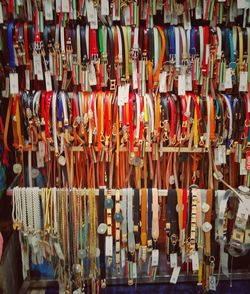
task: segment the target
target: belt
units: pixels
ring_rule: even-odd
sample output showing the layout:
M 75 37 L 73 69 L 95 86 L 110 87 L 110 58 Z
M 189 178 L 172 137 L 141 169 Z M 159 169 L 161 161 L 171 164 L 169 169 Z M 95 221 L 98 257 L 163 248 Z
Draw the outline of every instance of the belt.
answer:
M 142 257 L 142 261 L 146 262 L 144 261 L 146 260 L 147 246 L 147 189 L 143 188 L 142 190 L 141 188 L 141 239 Z

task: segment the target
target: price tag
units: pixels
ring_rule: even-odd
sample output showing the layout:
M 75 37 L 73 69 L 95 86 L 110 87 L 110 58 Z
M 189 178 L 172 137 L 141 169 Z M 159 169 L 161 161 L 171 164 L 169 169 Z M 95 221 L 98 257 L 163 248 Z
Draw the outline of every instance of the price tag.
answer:
M 158 266 L 159 260 L 159 250 L 158 249 L 154 249 L 153 251 L 152 249 L 152 264 L 153 268 L 154 266 Z
M 224 85 L 225 89 L 231 89 L 232 87 L 232 77 L 231 68 L 227 68 L 226 71 L 225 81 Z
M 38 149 L 41 156 L 44 156 L 45 154 L 45 143 L 43 141 L 39 141 L 38 144 Z
M 88 22 L 95 22 L 95 10 L 94 5 L 92 0 L 87 0 L 86 2 L 87 16 Z
M 246 152 L 246 170 L 249 171 L 250 169 L 250 151 Z
M 170 280 L 170 283 L 175 284 L 177 283 L 178 278 L 180 271 L 181 267 L 175 267 L 173 270 Z
M 9 74 L 10 88 L 10 93 L 11 95 L 15 95 L 19 93 L 19 87 L 18 78 L 18 74 L 16 73 L 11 73 Z
M 128 103 L 129 97 L 129 90 L 130 84 L 126 83 L 128 84 L 125 84 L 124 89 L 124 103 Z
M 167 91 L 167 83 L 166 81 L 167 73 L 164 71 L 160 73 L 159 80 L 159 92 L 162 93 L 166 93 Z
M 229 277 L 228 264 L 228 255 L 227 253 L 223 251 L 222 253 L 221 251 L 221 265 L 222 273 L 227 277 Z
M 239 89 L 239 91 L 246 92 L 248 91 L 247 87 L 248 75 L 247 71 L 241 71 L 240 74 Z
M 56 0 L 56 12 L 59 13 L 60 13 L 61 9 L 61 0 Z
M 183 75 L 179 75 L 178 78 L 178 95 L 180 96 L 185 95 L 186 89 L 185 90 L 186 81 L 184 73 Z
M 106 16 L 104 15 L 109 15 L 109 0 L 101 0 L 101 15 Z
M 219 159 L 218 152 L 218 148 L 215 148 L 214 151 L 214 157 L 215 165 L 217 166 L 221 165 L 221 163 Z
M 226 146 L 224 145 L 219 145 L 218 148 L 218 159 L 221 165 L 222 164 L 226 164 Z
M 3 17 L 2 3 L 1 1 L 0 4 L 0 24 L 2 24 L 4 22 Z
M 54 242 L 54 246 L 56 253 L 58 256 L 60 260 L 64 260 L 64 257 L 60 244 L 56 242 L 55 244 Z
M 177 253 L 171 253 L 170 256 L 170 267 L 173 268 L 177 267 Z
M 124 104 L 124 86 L 119 86 L 118 89 L 118 106 L 123 106 Z
M 45 71 L 45 75 L 46 87 L 46 91 L 52 91 L 52 82 L 51 75 L 50 71 L 46 70 L 48 71 Z
M 188 9 L 187 13 L 183 13 L 183 17 L 184 27 L 185 30 L 190 30 L 191 28 L 191 21 L 190 12 Z
M 123 247 L 121 250 L 121 267 L 124 268 L 125 266 L 126 259 L 125 256 L 125 250 Z
M 192 91 L 192 75 L 191 73 L 187 73 L 185 76 L 185 87 L 186 91 Z
M 249 8 L 249 4 L 248 1 L 250 0 L 237 0 L 237 8 L 240 9 L 245 9 Z
M 53 19 L 53 10 L 52 1 L 50 0 L 44 0 L 44 6 L 45 20 L 48 21 L 52 21 Z
M 133 266 L 133 278 L 136 279 L 137 279 L 137 265 L 134 261 Z
M 165 9 L 164 10 L 164 23 L 170 23 L 171 21 L 171 16 L 169 13 L 168 15 Z
M 90 28 L 93 29 L 98 29 L 98 23 L 97 10 L 98 9 L 94 8 L 94 13 L 93 11 L 94 15 L 94 19 L 91 23 L 90 21 Z
M 6 77 L 5 80 L 5 88 L 2 92 L 2 96 L 6 98 L 9 98 L 10 86 L 10 81 L 9 77 Z
M 37 164 L 37 168 L 43 168 L 44 166 L 44 157 L 42 156 L 41 155 L 39 151 L 37 151 L 36 154 Z
M 176 182 L 175 181 L 174 175 L 171 175 L 169 178 L 169 184 L 172 185 Z
M 126 26 L 130 25 L 130 6 L 125 6 L 123 10 L 123 13 L 125 25 Z
M 192 266 L 193 271 L 198 271 L 199 269 L 199 260 L 198 253 L 199 252 L 195 251 L 191 254 Z
M 67 13 L 69 13 L 69 0 L 61 0 L 61 4 L 62 12 Z
M 138 62 L 134 61 L 132 63 L 132 74 L 133 84 L 133 88 L 134 90 L 138 89 L 138 74 L 137 67 L 137 63 Z
M 209 276 L 209 290 L 214 291 L 216 291 L 216 277 L 214 276 Z
M 37 75 L 37 79 L 39 80 L 43 80 L 43 72 L 41 59 L 41 55 L 36 53 L 33 54 L 34 71 L 35 75 Z
M 106 241 L 105 244 L 105 255 L 108 256 L 113 256 L 113 237 L 111 236 L 106 236 L 105 241 Z
M 95 86 L 97 84 L 96 75 L 95 67 L 93 63 L 93 62 L 90 63 L 89 72 L 89 82 L 90 86 Z
M 197 20 L 202 18 L 202 10 L 201 1 L 198 1 L 198 4 L 195 9 L 195 17 Z
M 73 294 L 84 294 L 84 292 L 82 292 L 81 288 L 77 288 L 79 289 L 73 291 Z
M 28 90 L 30 90 L 30 71 L 29 70 L 25 70 L 25 84 L 26 90 L 30 91 Z

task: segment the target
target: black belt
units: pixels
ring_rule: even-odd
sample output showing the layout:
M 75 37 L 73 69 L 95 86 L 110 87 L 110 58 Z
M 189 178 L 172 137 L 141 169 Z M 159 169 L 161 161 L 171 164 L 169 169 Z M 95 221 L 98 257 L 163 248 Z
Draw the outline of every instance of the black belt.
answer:
M 170 238 L 169 243 L 170 253 L 175 252 L 177 252 L 178 246 L 177 247 L 179 233 L 178 232 L 178 214 L 176 210 L 177 202 L 177 194 L 176 190 L 171 189 L 169 190 L 168 191 L 168 195 L 167 204 L 166 208 L 167 222 L 170 223 L 169 237 Z
M 136 250 L 138 246 L 139 248 L 140 242 L 140 234 L 139 230 L 140 224 L 140 194 L 139 189 L 135 189 L 134 192 L 134 210 L 133 208 L 134 216 L 134 226 L 136 226 L 136 230 L 134 230 L 135 241 L 136 245 Z
M 81 44 L 81 51 L 82 65 L 86 65 L 88 62 L 87 48 L 86 43 L 86 33 L 85 31 L 86 27 L 82 26 L 80 26 L 80 30 Z

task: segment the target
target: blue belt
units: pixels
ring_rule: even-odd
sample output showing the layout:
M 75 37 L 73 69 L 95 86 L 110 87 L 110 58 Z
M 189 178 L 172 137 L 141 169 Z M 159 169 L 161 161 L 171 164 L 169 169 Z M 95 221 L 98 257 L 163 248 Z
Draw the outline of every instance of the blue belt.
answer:
M 195 39 L 196 28 L 194 26 L 191 30 L 190 39 L 190 47 L 189 51 L 190 55 L 194 55 L 196 54 Z
M 175 35 L 174 26 L 170 26 L 169 30 L 170 34 L 170 55 L 174 56 L 176 54 L 176 50 Z
M 16 65 L 15 61 L 15 57 L 13 43 L 13 33 L 14 25 L 14 21 L 12 21 L 8 23 L 8 29 L 7 27 L 8 35 L 8 53 L 9 61 L 9 65 L 11 69 L 15 69 Z

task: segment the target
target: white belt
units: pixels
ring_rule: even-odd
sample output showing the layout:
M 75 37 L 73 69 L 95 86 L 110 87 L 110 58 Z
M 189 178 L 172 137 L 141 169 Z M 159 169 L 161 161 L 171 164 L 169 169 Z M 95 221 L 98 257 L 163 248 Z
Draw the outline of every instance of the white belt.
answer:
M 127 206 L 128 227 L 128 248 L 130 253 L 133 253 L 135 250 L 135 240 L 133 231 L 134 227 L 133 214 L 133 193 L 132 188 L 128 188 Z
M 217 29 L 217 34 L 218 40 L 217 55 L 217 59 L 218 59 L 220 60 L 222 56 L 222 37 L 221 30 L 218 26 Z
M 180 44 L 179 29 L 178 27 L 174 27 L 175 36 L 175 40 L 176 56 L 176 66 L 177 68 L 180 67 Z
M 76 29 L 76 33 L 77 49 L 77 60 L 78 64 L 81 64 L 81 44 L 80 29 L 80 25 L 77 25 Z
M 199 26 L 200 42 L 200 66 L 202 66 L 202 64 L 204 53 L 204 40 L 203 27 L 201 26 Z
M 185 33 L 184 28 L 180 26 L 180 28 L 179 26 L 182 42 L 182 60 L 186 60 L 188 56 L 187 51 L 187 42 Z

